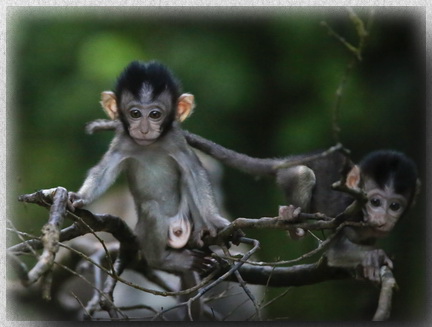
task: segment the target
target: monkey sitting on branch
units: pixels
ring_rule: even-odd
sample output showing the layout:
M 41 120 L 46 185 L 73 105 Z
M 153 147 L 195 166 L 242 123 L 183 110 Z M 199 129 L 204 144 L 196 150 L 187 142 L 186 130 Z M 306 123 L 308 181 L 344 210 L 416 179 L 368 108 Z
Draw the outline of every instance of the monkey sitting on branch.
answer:
M 193 150 L 187 143 L 179 123 L 191 114 L 194 104 L 194 97 L 190 94 L 180 94 L 179 83 L 166 67 L 156 62 L 145 63 L 132 62 L 121 74 L 117 80 L 114 92 L 108 91 L 102 93 L 102 106 L 111 119 L 118 119 L 121 123 L 109 148 L 99 163 L 89 171 L 86 179 L 78 191 L 69 193 L 70 207 L 82 207 L 90 203 L 106 191 L 122 171 L 126 172 L 130 189 L 134 200 L 138 218 L 135 230 L 143 256 L 150 267 L 180 275 L 183 290 L 195 286 L 199 280 L 198 273 L 205 273 L 216 263 L 209 253 L 205 251 L 206 239 L 215 237 L 219 231 L 229 224 L 228 220 L 220 215 L 214 199 L 207 174 Z M 189 316 L 194 319 L 199 319 L 202 310 L 196 304 Z

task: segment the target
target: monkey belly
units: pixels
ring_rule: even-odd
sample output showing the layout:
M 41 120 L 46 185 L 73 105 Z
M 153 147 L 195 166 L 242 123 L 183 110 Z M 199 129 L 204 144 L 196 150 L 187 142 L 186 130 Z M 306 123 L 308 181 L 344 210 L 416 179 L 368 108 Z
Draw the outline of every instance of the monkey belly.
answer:
M 159 216 L 164 217 L 172 217 L 178 213 L 180 200 L 180 183 L 178 170 L 175 163 L 170 157 L 150 152 L 141 158 L 137 158 L 130 161 L 127 169 L 128 181 L 130 190 L 135 200 L 136 206 L 143 212 L 152 212 L 155 203 L 157 203 Z

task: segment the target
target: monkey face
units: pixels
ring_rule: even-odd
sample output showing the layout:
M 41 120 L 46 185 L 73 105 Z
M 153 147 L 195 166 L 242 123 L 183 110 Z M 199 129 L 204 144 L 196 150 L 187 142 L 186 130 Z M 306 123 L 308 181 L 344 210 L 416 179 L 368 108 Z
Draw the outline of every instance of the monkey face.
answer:
M 133 98 L 131 94 L 127 92 L 122 96 L 121 106 L 123 115 L 123 118 L 127 123 L 128 132 L 130 136 L 137 144 L 145 146 L 154 143 L 161 135 L 164 129 L 165 123 L 168 119 L 172 119 L 169 114 L 171 110 L 171 99 L 168 92 L 164 92 L 154 100 L 151 97 L 151 93 L 148 89 L 143 89 L 140 95 L 139 101 Z
M 395 192 L 392 184 L 384 186 L 384 189 L 380 188 L 373 180 L 365 180 L 364 189 L 367 195 L 368 201 L 365 208 L 364 217 L 364 221 L 370 224 L 371 228 L 378 238 L 386 235 L 392 230 L 399 219 L 406 209 L 407 207 L 407 199 L 406 197 Z

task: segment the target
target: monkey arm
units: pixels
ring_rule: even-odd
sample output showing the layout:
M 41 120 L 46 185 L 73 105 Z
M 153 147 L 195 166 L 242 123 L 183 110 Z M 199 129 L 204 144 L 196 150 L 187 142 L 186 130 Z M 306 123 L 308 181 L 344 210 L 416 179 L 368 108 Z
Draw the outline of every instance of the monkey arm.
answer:
M 253 175 L 271 175 L 275 173 L 275 167 L 283 163 L 285 160 L 273 159 L 264 159 L 251 157 L 223 147 L 209 140 L 187 131 L 183 131 L 188 144 L 197 149 L 219 160 L 227 165 Z
M 77 193 L 70 192 L 69 199 L 74 207 L 81 207 L 90 203 L 106 191 L 114 182 L 123 168 L 123 164 L 124 154 L 115 147 L 117 146 L 112 146 L 108 152 L 103 157 L 99 163 L 90 170 L 83 184 Z
M 356 272 L 360 274 L 360 276 L 373 282 L 380 282 L 380 270 L 382 266 L 388 266 L 391 270 L 393 267 L 393 263 L 382 249 L 377 249 L 375 246 L 371 245 L 360 244 L 352 242 L 344 236 L 343 236 L 332 244 L 326 254 L 328 261 L 328 265 L 333 267 L 350 268 L 356 269 Z

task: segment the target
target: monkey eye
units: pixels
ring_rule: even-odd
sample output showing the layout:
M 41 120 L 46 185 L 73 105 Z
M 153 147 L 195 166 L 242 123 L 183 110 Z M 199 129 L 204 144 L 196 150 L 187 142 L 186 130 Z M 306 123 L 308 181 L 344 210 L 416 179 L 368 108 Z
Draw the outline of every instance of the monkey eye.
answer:
M 162 115 L 162 113 L 158 110 L 152 110 L 151 112 L 150 110 L 149 117 L 152 119 L 159 119 Z
M 401 204 L 397 202 L 394 202 L 390 204 L 390 209 L 393 211 L 397 211 L 401 208 Z
M 142 116 L 140 111 L 136 109 L 132 109 L 129 113 L 132 118 L 140 118 Z
M 375 207 L 379 207 L 381 204 L 381 203 L 380 199 L 376 198 L 372 198 L 370 201 L 371 205 Z

